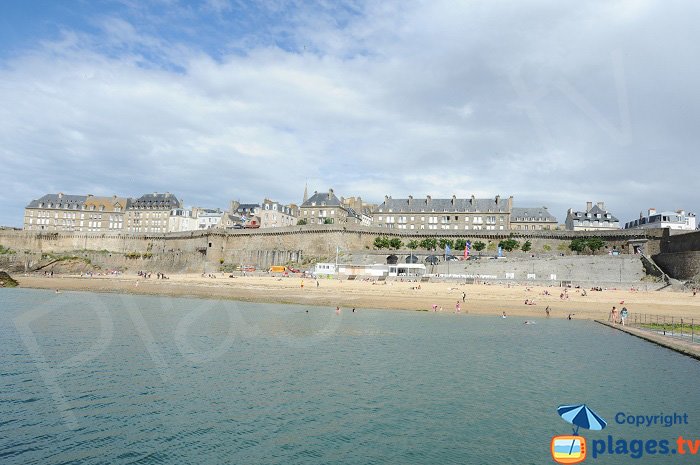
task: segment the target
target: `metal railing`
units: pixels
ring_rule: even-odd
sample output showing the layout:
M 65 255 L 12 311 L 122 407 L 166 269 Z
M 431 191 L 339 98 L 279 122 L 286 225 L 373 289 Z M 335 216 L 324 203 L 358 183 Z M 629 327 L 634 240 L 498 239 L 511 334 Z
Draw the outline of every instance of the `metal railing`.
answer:
M 696 344 L 700 344 L 700 318 L 696 324 L 694 318 L 684 318 L 671 316 L 648 314 L 631 314 L 625 321 L 626 326 L 637 328 L 662 335 L 681 339 Z

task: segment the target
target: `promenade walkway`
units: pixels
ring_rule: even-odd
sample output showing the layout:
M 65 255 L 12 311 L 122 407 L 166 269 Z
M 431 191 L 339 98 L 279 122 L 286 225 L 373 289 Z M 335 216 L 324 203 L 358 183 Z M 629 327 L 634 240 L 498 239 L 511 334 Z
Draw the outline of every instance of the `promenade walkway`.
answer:
M 700 361 L 700 344 L 682 340 L 642 329 L 625 326 L 619 324 L 613 325 L 610 322 L 601 320 L 594 320 L 598 323 L 627 333 L 631 335 L 648 341 L 696 359 Z

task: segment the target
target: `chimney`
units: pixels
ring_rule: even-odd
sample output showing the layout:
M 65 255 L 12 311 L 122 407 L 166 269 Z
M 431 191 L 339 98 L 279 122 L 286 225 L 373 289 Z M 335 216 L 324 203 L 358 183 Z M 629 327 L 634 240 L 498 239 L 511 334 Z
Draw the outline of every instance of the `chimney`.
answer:
M 451 204 L 452 202 L 452 206 L 455 206 L 456 204 L 456 199 L 457 201 L 456 195 L 453 194 Z
M 601 201 L 597 202 L 597 204 L 598 208 L 604 211 L 605 211 L 605 206 L 604 202 L 599 202 Z
M 408 198 L 408 205 L 411 205 L 413 200 L 413 196 L 411 195 L 409 195 Z
M 592 208 L 592 202 L 590 201 L 589 200 L 586 204 L 586 212 L 589 212 Z
M 429 195 L 427 195 L 426 198 L 426 204 L 430 204 L 432 199 L 431 200 L 431 196 Z
M 656 209 L 654 208 L 649 208 L 648 213 L 649 216 L 656 214 Z
M 475 205 L 475 195 L 473 194 L 471 195 L 471 199 L 470 201 L 472 206 Z
M 385 195 L 385 204 L 387 203 L 390 197 L 387 195 Z
M 495 200 L 496 205 L 499 205 L 500 201 L 500 195 L 496 195 Z
M 330 188 L 328 192 L 328 195 L 329 201 L 332 197 L 334 192 L 332 188 Z

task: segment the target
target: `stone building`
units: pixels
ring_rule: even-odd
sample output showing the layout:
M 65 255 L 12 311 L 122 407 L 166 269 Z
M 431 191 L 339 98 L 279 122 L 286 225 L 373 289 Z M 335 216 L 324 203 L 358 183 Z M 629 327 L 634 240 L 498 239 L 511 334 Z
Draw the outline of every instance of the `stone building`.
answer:
M 510 217 L 512 209 L 513 197 L 503 199 L 498 195 L 491 199 L 478 199 L 473 196 L 467 199 L 459 199 L 453 195 L 451 199 L 433 199 L 430 195 L 425 198 L 414 199 L 412 195 L 407 198 L 395 199 L 389 196 L 385 196 L 385 201 L 373 212 L 374 225 L 380 228 L 397 229 L 428 230 L 508 230 L 510 226 Z
M 619 220 L 606 210 L 604 202 L 598 202 L 595 206 L 591 201 L 587 202 L 586 211 L 574 211 L 570 208 L 567 212 L 567 216 L 565 224 L 567 230 L 578 231 L 587 231 L 610 230 L 620 229 Z
M 260 217 L 260 211 L 261 207 L 260 204 L 254 203 L 241 203 L 235 200 L 232 200 L 227 214 L 228 219 L 224 221 L 223 227 L 228 227 L 226 223 L 237 217 L 240 218 L 241 226 L 248 228 L 259 228 L 261 220 Z
M 136 199 L 130 198 L 127 202 L 125 221 L 125 232 L 130 233 L 148 233 L 148 234 L 168 232 L 170 214 L 172 210 L 182 208 L 183 204 L 174 194 L 167 193 L 161 193 L 145 194 Z
M 547 207 L 531 208 L 513 207 L 511 212 L 510 221 L 510 226 L 511 230 L 522 231 L 553 230 L 557 228 L 557 219 L 547 211 Z
M 259 212 L 261 228 L 270 228 L 290 226 L 296 225 L 298 219 L 295 206 L 291 205 L 284 205 L 266 198 L 263 202 Z
M 56 194 L 47 194 L 38 199 L 31 201 L 25 208 L 23 229 L 35 231 L 59 231 L 66 232 L 81 231 L 81 213 L 84 221 L 85 211 L 85 202 L 88 196 L 80 195 L 69 195 L 62 193 Z
M 311 197 L 306 199 L 299 208 L 299 219 L 304 220 L 309 224 L 362 224 L 363 221 L 361 216 L 351 208 L 344 206 L 331 188 L 326 192 L 321 193 L 315 192 Z
M 81 212 L 80 219 L 80 230 L 86 232 L 123 232 L 124 228 L 124 222 L 127 199 L 115 196 L 109 197 L 97 197 L 92 195 L 88 195 L 84 203 L 84 213 Z

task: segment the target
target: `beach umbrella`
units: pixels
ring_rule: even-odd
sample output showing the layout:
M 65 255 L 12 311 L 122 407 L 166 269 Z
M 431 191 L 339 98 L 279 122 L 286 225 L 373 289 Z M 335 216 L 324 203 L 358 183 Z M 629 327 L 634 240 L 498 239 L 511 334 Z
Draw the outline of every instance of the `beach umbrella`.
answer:
M 584 404 L 579 404 L 577 405 L 567 405 L 559 406 L 557 409 L 558 414 L 566 421 L 575 426 L 574 435 L 577 435 L 579 427 L 592 430 L 602 430 L 607 426 L 607 422 Z
M 578 436 L 578 431 L 580 427 L 592 430 L 602 430 L 607 426 L 607 422 L 584 404 L 578 404 L 576 405 L 567 405 L 559 406 L 557 409 L 558 414 L 566 421 L 576 427 L 574 430 L 573 434 Z M 573 448 L 575 441 L 572 442 L 570 453 Z

